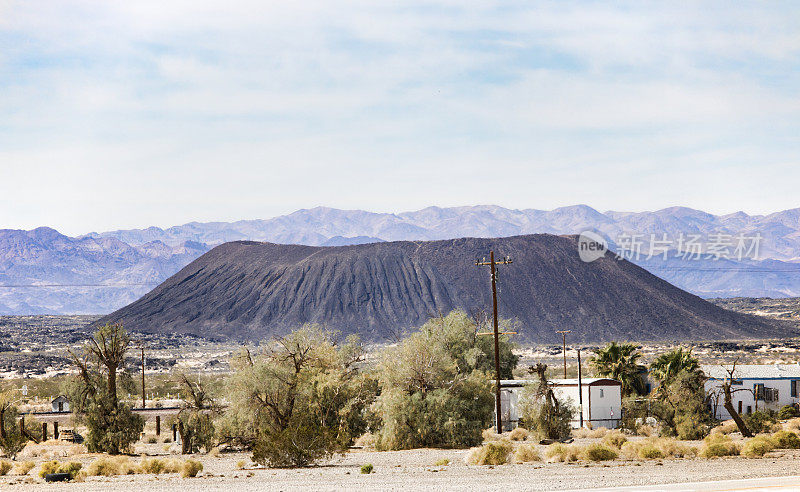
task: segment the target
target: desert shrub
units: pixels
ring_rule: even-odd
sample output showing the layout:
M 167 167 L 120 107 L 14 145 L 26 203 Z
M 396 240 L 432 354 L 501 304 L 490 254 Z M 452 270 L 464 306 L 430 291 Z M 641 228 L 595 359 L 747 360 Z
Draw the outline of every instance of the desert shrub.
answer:
M 37 465 L 32 461 L 24 461 L 26 462 L 21 462 L 17 464 L 14 470 L 16 475 L 26 475 Z
M 646 424 L 642 424 L 635 427 L 634 431 L 636 435 L 648 437 L 654 436 L 658 433 L 658 429 L 651 425 Z
M 70 461 L 71 462 L 63 463 L 59 464 L 56 473 L 65 473 L 69 475 L 70 480 L 74 480 L 82 468 L 82 464 L 80 462 Z
M 235 372 L 229 381 L 231 403 L 226 412 L 227 422 L 222 428 L 226 435 L 237 436 L 239 442 L 252 444 L 254 462 L 272 467 L 306 466 L 346 451 L 355 437 L 366 432 L 365 409 L 374 398 L 376 383 L 367 375 L 358 370 L 356 364 L 361 360 L 363 349 L 357 337 L 349 337 L 345 343 L 338 345 L 334 342 L 335 333 L 326 331 L 317 325 L 306 325 L 269 345 L 266 355 L 254 358 L 248 352 L 242 352 L 234 361 Z
M 513 450 L 513 446 L 510 442 L 501 440 L 502 441 L 491 441 L 486 443 L 479 447 L 471 449 L 466 458 L 467 463 L 477 465 L 499 465 L 507 463 Z
M 616 459 L 618 455 L 617 451 L 601 443 L 592 443 L 583 448 L 579 458 L 590 461 L 604 461 Z
M 568 462 L 577 461 L 581 450 L 579 447 L 558 443 L 549 445 L 545 453 L 546 458 L 550 461 L 557 462 Z
M 785 430 L 794 431 L 800 431 L 800 418 L 794 418 L 785 423 L 784 426 L 783 426 Z
M 749 414 L 741 415 L 748 429 L 755 434 L 769 432 L 777 421 L 777 416 L 775 412 L 770 410 L 759 410 L 761 411 L 756 411 Z
M 761 457 L 765 454 L 775 449 L 775 444 L 769 436 L 760 435 L 748 440 L 741 449 L 741 455 L 752 458 L 757 457 Z
M 620 430 L 614 430 L 609 432 L 603 437 L 602 442 L 604 445 L 618 449 L 620 449 L 625 442 L 627 442 L 627 438 Z
M 159 441 L 158 440 L 156 436 L 148 436 L 144 441 L 150 444 L 155 444 Z
M 87 469 L 86 473 L 91 476 L 103 476 L 126 475 L 135 474 L 140 472 L 141 468 L 134 463 L 126 456 L 117 456 L 115 457 L 101 457 L 92 462 Z
M 514 453 L 514 457 L 513 461 L 516 463 L 525 463 L 530 462 L 541 461 L 541 457 L 535 445 L 527 443 L 523 443 L 517 447 Z
M 236 468 L 240 470 L 244 469 L 246 466 L 246 462 L 243 460 L 238 460 L 236 464 Z
M 571 434 L 577 438 L 603 438 L 609 431 L 609 429 L 605 427 L 599 427 L 595 429 L 589 428 L 581 428 L 572 430 Z
M 780 420 L 785 420 L 793 418 L 800 416 L 800 411 L 793 405 L 786 405 L 781 408 L 776 416 Z
M 360 471 L 361 474 L 370 474 L 372 473 L 374 468 L 372 464 L 370 463 L 361 466 Z
M 705 377 L 700 370 L 680 370 L 659 388 L 657 395 L 657 400 L 651 403 L 651 410 L 661 425 L 661 435 L 669 437 L 676 436 L 682 440 L 698 440 L 703 438 L 710 432 L 712 421 L 706 405 L 706 395 L 704 387 Z M 687 357 L 681 357 L 676 350 L 672 355 L 682 360 Z
M 730 439 L 727 435 L 719 434 L 712 434 L 705 438 L 703 445 L 698 455 L 704 458 L 708 458 L 740 455 L 741 447 Z
M 422 447 L 464 448 L 482 443 L 482 431 L 493 422 L 494 399 L 487 373 L 494 370 L 493 359 L 493 345 L 488 337 L 475 337 L 476 323 L 463 311 L 454 311 L 446 316 L 432 319 L 415 332 L 406 337 L 399 345 L 386 349 L 382 354 L 378 369 L 381 391 L 374 409 L 382 421 L 378 449 L 406 449 Z M 512 345 L 504 335 L 500 343 L 501 377 L 509 378 L 518 359 L 511 350 Z
M 187 459 L 183 464 L 181 471 L 181 476 L 184 478 L 196 477 L 199 472 L 203 470 L 203 465 L 199 461 L 191 459 Z
M 436 466 L 447 466 L 450 464 L 450 460 L 445 458 L 443 458 L 438 460 L 433 464 Z
M 0 461 L 0 476 L 4 476 L 8 474 L 8 473 L 12 468 L 13 466 L 11 462 L 7 460 L 4 460 Z
M 778 449 L 800 449 L 800 437 L 796 433 L 788 431 L 783 430 L 777 432 L 771 436 L 772 440 Z
M 0 392 L 0 416 L 4 430 L 5 437 L 0 438 L 0 448 L 6 456 L 12 459 L 16 459 L 17 454 L 25 448 L 31 437 L 37 440 L 41 437 L 41 426 L 35 419 L 31 418 L 25 419 L 24 432 L 21 432 L 18 422 L 19 415 L 18 408 L 15 403 L 16 400 L 14 394 L 10 391 Z
M 517 427 L 510 432 L 508 437 L 513 441 L 522 441 L 528 438 L 529 432 L 525 428 Z
M 534 384 L 525 386 L 519 396 L 519 412 L 526 426 L 540 439 L 552 439 L 556 440 L 569 437 L 572 432 L 571 421 L 576 411 L 569 401 L 556 402 L 552 401 L 548 402 L 546 398 L 539 395 L 539 388 Z

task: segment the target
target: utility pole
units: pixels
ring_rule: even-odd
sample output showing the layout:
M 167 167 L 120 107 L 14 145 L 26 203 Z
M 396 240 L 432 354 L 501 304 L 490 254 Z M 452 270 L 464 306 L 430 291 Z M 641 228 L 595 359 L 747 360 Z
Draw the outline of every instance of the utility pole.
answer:
M 496 265 L 503 264 L 511 264 L 513 260 L 507 257 L 500 261 L 495 261 L 493 251 L 490 251 L 490 260 L 486 263 L 485 258 L 481 261 L 476 262 L 476 266 L 490 266 L 493 304 L 493 333 L 477 333 L 480 335 L 493 334 L 494 338 L 494 354 L 496 373 L 496 386 L 495 390 L 496 408 L 496 430 L 497 434 L 502 434 L 501 397 L 501 379 L 500 368 L 499 345 L 498 311 L 497 307 L 496 270 Z M 512 331 L 504 334 L 514 334 Z
M 144 409 L 146 406 L 145 383 L 145 363 L 144 346 L 143 342 L 140 347 L 141 347 L 141 376 L 142 382 L 141 380 L 142 390 L 142 408 Z
M 563 359 L 564 375 L 564 379 L 568 378 L 567 377 L 567 373 L 566 350 L 566 335 L 567 333 L 571 333 L 571 330 L 565 330 L 561 331 L 556 331 L 556 333 L 562 334 L 563 340 Z
M 579 407 L 579 418 L 580 428 L 583 428 L 584 423 L 583 420 L 582 382 L 581 352 L 579 347 L 577 350 L 578 376 L 578 385 Z

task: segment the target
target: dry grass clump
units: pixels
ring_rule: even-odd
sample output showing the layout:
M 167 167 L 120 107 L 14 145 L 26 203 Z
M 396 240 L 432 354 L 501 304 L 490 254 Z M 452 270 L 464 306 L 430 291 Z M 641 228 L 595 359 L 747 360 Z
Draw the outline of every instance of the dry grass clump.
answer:
M 141 472 L 141 468 L 134 463 L 127 456 L 105 457 L 105 456 L 97 459 L 91 463 L 87 469 L 87 474 L 91 476 L 104 476 L 127 475 L 136 474 Z
M 600 427 L 596 429 L 583 428 L 579 429 L 575 429 L 572 433 L 574 437 L 579 438 L 603 438 L 610 430 L 604 427 Z
M 8 473 L 12 468 L 13 466 L 11 462 L 7 460 L 4 460 L 0 461 L 0 476 L 4 476 L 8 474 Z
M 447 466 L 450 464 L 450 460 L 446 458 L 444 458 L 437 460 L 434 464 L 434 466 Z
M 606 445 L 599 443 L 592 443 L 583 448 L 579 456 L 581 459 L 589 461 L 606 461 L 616 459 L 618 455 L 617 451 Z
M 241 470 L 245 468 L 246 467 L 246 463 L 245 460 L 239 460 L 236 464 L 236 468 L 239 470 Z
M 762 457 L 767 453 L 775 449 L 775 444 L 771 438 L 763 435 L 759 435 L 747 441 L 741 449 L 741 455 L 750 458 Z
M 714 433 L 705 438 L 703 446 L 698 455 L 704 458 L 709 458 L 740 455 L 741 449 L 739 444 L 732 441 L 729 436 L 719 433 Z
M 618 449 L 620 449 L 624 443 L 628 440 L 626 436 L 620 431 L 615 429 L 609 432 L 603 437 L 602 442 L 604 445 Z
M 784 429 L 790 431 L 796 431 L 800 430 L 800 418 L 795 418 L 788 420 L 783 426 Z
M 155 458 L 143 459 L 140 465 L 141 473 L 150 474 L 173 473 L 179 473 L 183 468 L 184 463 L 180 460 L 175 458 L 163 459 Z
M 25 461 L 17 464 L 14 469 L 15 475 L 26 475 L 35 467 L 35 463 L 32 461 Z
M 40 478 L 45 478 L 45 475 L 57 473 L 64 473 L 68 474 L 71 481 L 75 479 L 82 467 L 81 463 L 72 461 L 65 463 L 60 463 L 55 460 L 42 463 L 39 473 Z
M 672 438 L 652 437 L 643 440 L 635 441 L 629 441 L 623 444 L 620 451 L 621 456 L 626 459 L 655 459 L 692 457 L 697 455 L 698 451 L 697 447 L 683 443 Z
M 581 450 L 580 446 L 572 445 L 567 445 L 559 443 L 549 445 L 545 453 L 547 460 L 551 462 L 572 462 L 578 460 Z
M 199 472 L 203 470 L 203 465 L 199 461 L 192 459 L 187 459 L 183 464 L 181 471 L 181 476 L 184 478 L 196 477 Z
M 212 457 L 217 458 L 220 456 L 221 451 L 219 447 L 218 446 L 213 448 L 207 453 L 207 454 Z
M 781 430 L 772 435 L 771 437 L 777 449 L 800 449 L 800 437 L 796 433 L 784 430 Z
M 636 434 L 640 436 L 644 436 L 649 437 L 654 436 L 658 433 L 658 429 L 656 427 L 646 424 L 641 424 L 636 429 Z
M 38 457 L 51 459 L 58 458 L 69 457 L 88 453 L 87 449 L 84 445 L 74 444 L 68 441 L 54 440 L 50 440 L 40 443 L 29 442 L 18 456 L 25 458 L 34 458 Z
M 725 435 L 740 431 L 738 428 L 734 420 L 727 420 L 718 426 L 711 429 L 711 434 L 721 434 Z
M 541 457 L 535 445 L 528 443 L 523 443 L 517 447 L 514 453 L 513 461 L 516 463 L 521 463 L 534 462 L 541 461 Z
M 486 443 L 479 447 L 472 448 L 465 458 L 466 463 L 477 465 L 499 465 L 507 463 L 510 455 L 513 450 L 513 445 L 507 441 L 502 440 L 498 441 L 491 441 Z
M 522 441 L 526 440 L 529 436 L 529 431 L 526 429 L 521 427 L 517 427 L 511 431 L 508 437 L 513 441 Z
M 502 436 L 496 433 L 494 427 L 490 427 L 482 431 L 482 436 L 484 441 L 494 441 L 502 439 Z
M 362 449 L 372 450 L 376 449 L 377 441 L 377 437 L 371 433 L 367 432 L 356 439 L 353 446 L 364 448 Z

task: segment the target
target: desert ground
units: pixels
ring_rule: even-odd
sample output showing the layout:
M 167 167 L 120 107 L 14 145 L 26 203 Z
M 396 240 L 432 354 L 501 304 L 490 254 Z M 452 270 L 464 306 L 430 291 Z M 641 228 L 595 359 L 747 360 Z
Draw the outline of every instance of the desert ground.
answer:
M 85 468 L 100 455 L 89 454 L 72 445 L 51 443 L 26 449 L 18 461 L 31 459 L 37 466 L 25 476 L 8 475 L 0 478 L 0 488 L 43 491 L 55 490 L 126 491 L 174 490 L 184 488 L 191 490 L 235 490 L 239 492 L 254 490 L 417 490 L 425 489 L 446 490 L 572 490 L 592 488 L 652 485 L 748 478 L 790 476 L 797 474 L 797 466 L 800 461 L 800 450 L 779 450 L 757 459 L 738 457 L 708 459 L 702 458 L 641 460 L 618 459 L 599 463 L 587 462 L 559 463 L 539 462 L 493 466 L 467 465 L 464 459 L 469 450 L 423 449 L 383 452 L 355 449 L 321 466 L 297 469 L 267 469 L 251 464 L 249 453 L 202 454 L 183 457 L 174 455 L 175 447 L 162 444 L 139 444 L 130 460 L 135 463 L 152 456 L 197 459 L 203 463 L 204 469 L 196 478 L 183 478 L 178 474 L 140 474 L 105 477 L 87 476 L 74 483 L 46 483 L 38 475 L 41 463 L 50 459 L 81 462 Z M 372 474 L 361 474 L 361 466 L 368 463 L 374 466 Z M 576 445 L 589 444 L 597 439 L 575 439 Z M 450 460 L 448 465 L 434 465 L 443 460 Z M 541 454 L 545 453 L 545 446 L 540 446 Z M 237 469 L 244 461 L 244 469 Z

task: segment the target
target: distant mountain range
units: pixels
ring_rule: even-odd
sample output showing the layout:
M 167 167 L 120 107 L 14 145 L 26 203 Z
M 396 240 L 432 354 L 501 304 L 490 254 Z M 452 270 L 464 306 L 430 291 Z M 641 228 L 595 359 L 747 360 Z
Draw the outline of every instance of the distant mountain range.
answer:
M 245 241 L 230 242 L 212 249 L 137 301 L 107 316 L 102 321 L 121 321 L 131 330 L 160 333 L 185 333 L 208 337 L 257 341 L 283 333 L 303 323 L 317 322 L 346 334 L 355 333 L 374 341 L 396 340 L 403 331 L 457 308 L 474 315 L 492 304 L 486 269 L 473 264 L 488 250 L 513 257 L 513 264 L 501 266 L 500 315 L 516 320 L 519 340 L 557 341 L 557 329 L 571 328 L 573 339 L 588 342 L 615 340 L 688 340 L 792 337 L 798 329 L 777 321 L 727 311 L 667 283 L 628 261 L 618 261 L 611 254 L 590 263 L 580 261 L 577 237 L 539 234 L 491 239 L 469 238 L 433 241 L 401 241 L 338 247 L 318 247 Z
M 476 206 L 445 208 L 431 207 L 417 211 L 394 214 L 317 207 L 270 219 L 227 222 L 190 223 L 165 229 L 155 227 L 94 233 L 72 239 L 46 227 L 30 231 L 0 230 L 0 314 L 73 313 L 106 313 L 135 300 L 215 245 L 238 240 L 265 241 L 274 243 L 337 246 L 383 241 L 448 239 L 462 237 L 505 237 L 533 233 L 573 234 L 593 229 L 605 236 L 613 249 L 622 234 L 640 234 L 646 243 L 651 235 L 675 237 L 696 234 L 706 239 L 713 234 L 760 234 L 759 261 L 730 259 L 685 261 L 670 254 L 668 259 L 640 257 L 631 260 L 681 288 L 704 297 L 777 297 L 800 296 L 800 208 L 766 215 L 748 215 L 742 212 L 719 216 L 687 208 L 675 207 L 652 212 L 600 212 L 583 204 L 546 211 L 530 209 L 514 210 L 496 206 Z

